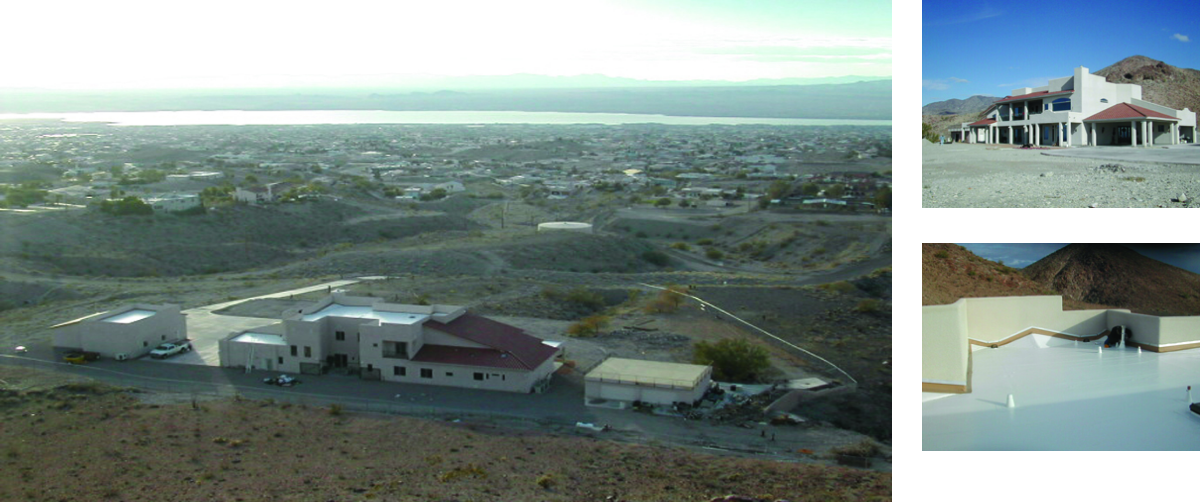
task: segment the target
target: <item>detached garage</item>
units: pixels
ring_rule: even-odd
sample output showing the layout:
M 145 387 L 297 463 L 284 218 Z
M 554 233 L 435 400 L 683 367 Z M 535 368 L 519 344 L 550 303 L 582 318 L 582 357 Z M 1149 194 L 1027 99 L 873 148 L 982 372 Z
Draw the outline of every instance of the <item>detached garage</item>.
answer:
M 650 404 L 669 405 L 677 402 L 692 403 L 702 398 L 711 383 L 711 370 L 709 366 L 615 358 L 609 358 L 585 376 L 585 400 L 589 402 L 604 401 L 632 402 L 639 401 Z
M 55 347 L 99 353 L 103 358 L 130 359 L 142 356 L 163 342 L 173 342 L 186 339 L 187 335 L 185 316 L 178 305 L 156 305 L 136 304 L 51 326 Z

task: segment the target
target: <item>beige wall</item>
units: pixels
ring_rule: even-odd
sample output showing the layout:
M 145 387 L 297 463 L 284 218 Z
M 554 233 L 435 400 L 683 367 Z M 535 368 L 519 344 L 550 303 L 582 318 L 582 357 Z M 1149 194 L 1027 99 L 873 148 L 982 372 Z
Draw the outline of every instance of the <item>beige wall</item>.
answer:
M 925 306 L 922 311 L 923 331 L 922 377 L 927 389 L 932 385 L 969 385 L 969 344 L 1001 344 L 1037 331 L 1087 337 L 1105 334 L 1113 327 L 1123 325 L 1132 331 L 1133 341 L 1156 351 L 1187 349 L 1200 346 L 1200 316 L 1164 317 L 1130 313 L 1127 309 L 1063 311 L 1061 296 L 1026 296 L 1016 297 L 962 299 L 950 305 Z
M 951 305 L 925 306 L 922 311 L 923 332 L 922 341 L 923 381 L 929 383 L 955 385 L 966 385 L 968 347 L 965 300 L 960 300 Z
M 1072 335 L 1083 336 L 1095 335 L 1107 329 L 1106 310 L 1063 311 L 1061 296 L 1026 296 L 1022 297 L 976 298 L 960 300 L 966 304 L 969 333 L 969 338 L 986 343 L 997 343 L 1030 327 L 1036 327 Z

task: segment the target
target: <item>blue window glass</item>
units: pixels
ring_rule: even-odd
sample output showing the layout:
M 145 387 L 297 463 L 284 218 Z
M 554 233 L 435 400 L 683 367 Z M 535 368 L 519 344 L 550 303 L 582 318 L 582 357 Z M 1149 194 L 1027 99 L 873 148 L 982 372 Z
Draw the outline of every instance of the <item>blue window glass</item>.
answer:
M 1053 107 L 1053 111 L 1069 111 L 1071 107 L 1069 98 L 1061 98 L 1055 99 L 1052 103 Z

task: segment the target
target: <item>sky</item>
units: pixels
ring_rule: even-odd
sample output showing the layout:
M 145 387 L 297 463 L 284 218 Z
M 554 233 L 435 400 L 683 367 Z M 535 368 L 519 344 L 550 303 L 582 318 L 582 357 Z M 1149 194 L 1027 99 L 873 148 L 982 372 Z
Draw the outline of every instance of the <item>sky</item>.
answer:
M 962 243 L 961 245 L 980 257 L 994 261 L 1002 261 L 1006 265 L 1016 268 L 1023 268 L 1060 249 L 1069 244 L 1037 243 L 977 244 Z M 1127 247 L 1143 255 L 1192 272 L 1200 273 L 1200 244 L 1123 244 Z
M 0 70 L 0 88 L 106 89 L 331 86 L 367 86 L 405 81 L 406 76 L 462 76 L 528 74 L 566 76 L 593 74 L 647 80 L 738 80 L 891 75 L 891 2 L 884 0 L 833 2 L 825 0 L 443 0 L 423 2 L 343 0 L 335 2 L 247 1 L 164 2 L 135 0 L 93 1 L 66 0 L 58 2 L 12 2 L 4 7 L 5 27 L 0 32 L 0 47 L 4 47 L 4 70 Z
M 1156 1 L 1150 3 L 1104 0 L 1035 8 L 1033 4 L 1005 2 L 953 2 L 941 0 L 925 0 L 923 4 L 922 79 L 922 105 L 949 99 L 965 99 L 975 95 L 1008 96 L 1014 88 L 1045 86 L 1050 79 L 1071 75 L 1076 67 L 1083 66 L 1094 72 L 1130 56 L 1141 55 L 1178 67 L 1200 69 L 1200 3 L 1193 0 Z

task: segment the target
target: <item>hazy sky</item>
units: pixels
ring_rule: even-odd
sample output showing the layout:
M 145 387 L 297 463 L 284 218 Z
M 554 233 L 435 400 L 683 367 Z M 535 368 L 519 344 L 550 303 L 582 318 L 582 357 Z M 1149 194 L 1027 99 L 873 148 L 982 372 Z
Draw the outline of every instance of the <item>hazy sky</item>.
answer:
M 979 256 L 994 261 L 1002 261 L 1007 265 L 1016 268 L 1023 268 L 1060 249 L 1068 244 L 1035 243 L 975 244 L 963 243 L 962 246 Z M 1200 244 L 1123 244 L 1127 247 L 1143 255 L 1193 272 L 1200 273 Z
M 11 2 L 3 9 L 6 22 L 0 34 L 5 70 L 0 72 L 0 88 L 29 87 L 80 88 L 223 87 L 309 85 L 370 85 L 398 80 L 396 75 L 504 75 L 522 73 L 560 76 L 590 74 L 653 80 L 747 80 L 761 78 L 798 78 L 849 75 L 887 76 L 891 74 L 891 1 L 882 0 L 655 0 L 355 1 L 326 2 L 223 0 L 199 2 L 85 1 Z
M 1065 3 L 1049 9 L 1037 9 L 1034 4 L 995 1 L 975 2 L 924 0 L 923 5 L 922 76 L 923 104 L 954 98 L 965 99 L 973 95 L 1006 96 L 1015 88 L 1045 86 L 1049 79 L 1072 75 L 1074 67 L 1083 66 L 1094 72 L 1130 56 L 1140 55 L 1163 61 L 1177 67 L 1200 69 L 1200 3 L 1193 0 L 1162 0 L 1148 3 L 1108 0 L 1095 0 L 1069 7 Z

